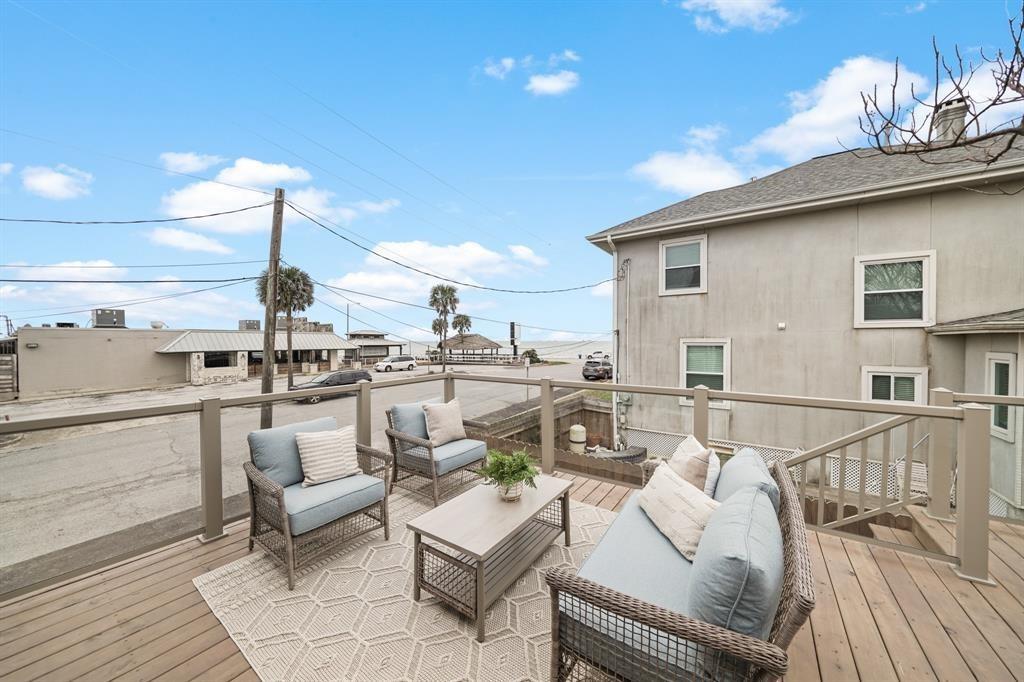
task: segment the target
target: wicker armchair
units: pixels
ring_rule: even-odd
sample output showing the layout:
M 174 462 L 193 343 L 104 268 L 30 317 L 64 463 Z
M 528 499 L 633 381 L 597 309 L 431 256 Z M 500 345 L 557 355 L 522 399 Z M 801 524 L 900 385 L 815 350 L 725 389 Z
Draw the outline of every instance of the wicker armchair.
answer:
M 814 607 L 814 591 L 804 522 L 792 480 L 783 464 L 776 464 L 771 472 L 781 491 L 779 516 L 784 552 L 783 590 L 767 641 L 688 617 L 632 597 L 562 569 L 550 570 L 546 577 L 552 599 L 552 680 L 624 679 L 637 680 L 777 680 L 787 673 L 788 661 L 786 649 Z
M 358 461 L 362 474 L 302 489 L 299 481 L 285 486 L 272 476 L 280 477 L 279 472 L 264 471 L 258 466 L 252 438 L 259 431 L 250 435 L 250 450 L 252 461 L 243 463 L 248 482 L 251 511 L 249 550 L 257 543 L 282 562 L 287 571 L 289 591 L 294 588 L 296 570 L 314 560 L 337 549 L 338 545 L 370 531 L 383 529 L 385 539 L 389 539 L 388 514 L 388 478 L 392 464 L 391 455 L 360 444 L 356 444 Z M 287 502 L 289 497 L 323 487 L 318 493 L 322 495 L 330 493 L 332 482 L 350 490 L 334 500 L 338 515 L 322 524 L 321 519 L 311 522 L 307 519 L 298 522 L 295 509 L 289 510 Z M 316 526 L 306 530 L 294 531 L 295 524 Z M 317 510 L 321 515 L 325 504 Z M 380 483 L 369 481 L 371 477 Z
M 398 485 L 418 494 L 430 494 L 435 507 L 450 489 L 460 487 L 464 480 L 459 474 L 479 467 L 486 460 L 486 442 L 471 438 L 435 448 L 427 438 L 401 431 L 396 426 L 395 407 L 386 411 L 388 427 L 385 431 L 393 458 L 393 473 L 390 486 Z M 478 435 L 481 423 L 463 419 L 468 435 Z M 429 490 L 423 486 L 406 486 L 402 483 L 414 478 L 429 480 Z M 448 452 L 439 452 L 443 447 L 446 451 L 454 447 L 465 450 L 452 457 L 445 456 Z M 425 424 L 421 432 L 426 435 Z

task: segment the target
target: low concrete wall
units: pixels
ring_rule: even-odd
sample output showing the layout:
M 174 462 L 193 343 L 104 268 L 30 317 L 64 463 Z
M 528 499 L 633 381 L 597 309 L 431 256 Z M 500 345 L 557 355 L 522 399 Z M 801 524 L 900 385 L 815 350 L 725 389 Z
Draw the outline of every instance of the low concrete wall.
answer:
M 29 399 L 72 394 L 115 391 L 176 385 L 187 382 L 187 364 L 179 354 L 160 354 L 155 352 L 181 334 L 179 330 L 44 328 L 35 327 L 18 329 L 19 398 Z

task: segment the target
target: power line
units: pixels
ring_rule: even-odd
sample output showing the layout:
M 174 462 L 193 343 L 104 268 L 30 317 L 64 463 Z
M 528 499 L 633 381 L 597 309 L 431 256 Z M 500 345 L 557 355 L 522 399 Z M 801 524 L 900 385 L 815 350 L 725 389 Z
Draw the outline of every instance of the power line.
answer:
M 115 225 L 130 224 L 163 223 L 175 222 L 207 218 L 239 213 L 268 206 L 274 202 L 265 203 L 236 209 L 198 215 L 172 218 L 156 219 L 112 220 L 70 220 L 16 218 L 0 217 L 0 221 L 5 222 L 39 223 L 84 225 L 95 225 L 106 224 Z
M 434 331 L 423 328 L 380 312 L 361 303 L 356 302 L 341 294 L 337 294 L 347 301 L 368 311 L 395 322 L 423 332 L 432 334 Z
M 366 247 L 345 236 L 312 217 L 306 213 L 290 201 L 284 202 L 298 213 L 320 227 L 358 248 L 401 267 L 431 277 L 464 287 L 503 293 L 522 294 L 546 294 L 563 293 L 593 288 L 607 282 L 613 281 L 617 278 L 610 278 L 591 284 L 557 289 L 541 290 L 524 290 L 490 287 L 461 281 L 414 267 L 384 255 L 374 249 Z
M 242 277 L 238 278 L 206 279 L 140 280 L 79 280 L 57 279 L 32 279 L 0 278 L 0 282 L 25 283 L 79 283 L 102 284 L 164 284 L 187 283 L 214 283 L 231 282 L 236 283 L 255 280 L 259 277 Z
M 131 299 L 124 301 L 109 303 L 95 304 L 79 309 L 47 314 L 19 317 L 13 319 L 24 320 L 54 317 L 89 312 L 96 308 L 125 307 L 181 297 L 238 285 L 243 282 L 230 282 L 230 283 L 188 291 L 179 292 L 141 299 Z
M 347 311 L 343 311 L 327 302 L 319 298 L 314 298 L 315 301 L 355 321 L 367 326 L 369 328 L 376 326 L 351 314 Z M 419 343 L 423 345 L 429 346 L 429 342 L 418 341 L 390 331 L 384 330 L 385 333 L 400 339 L 414 343 Z
M 103 265 L 88 264 L 84 265 L 64 264 L 49 265 L 41 264 L 0 264 L 0 268 L 14 268 L 19 269 L 23 268 L 62 269 L 127 269 L 150 268 L 171 268 L 204 267 L 264 263 L 265 259 L 254 260 L 194 263 L 151 264 Z

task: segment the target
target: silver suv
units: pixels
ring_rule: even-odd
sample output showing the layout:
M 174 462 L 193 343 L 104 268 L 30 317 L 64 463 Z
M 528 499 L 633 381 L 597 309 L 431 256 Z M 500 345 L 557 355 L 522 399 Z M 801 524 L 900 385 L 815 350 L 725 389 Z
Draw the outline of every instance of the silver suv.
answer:
M 413 371 L 417 366 L 416 361 L 414 357 L 410 355 L 401 355 L 397 356 L 389 356 L 378 362 L 374 366 L 375 372 L 390 372 L 394 370 L 406 370 Z

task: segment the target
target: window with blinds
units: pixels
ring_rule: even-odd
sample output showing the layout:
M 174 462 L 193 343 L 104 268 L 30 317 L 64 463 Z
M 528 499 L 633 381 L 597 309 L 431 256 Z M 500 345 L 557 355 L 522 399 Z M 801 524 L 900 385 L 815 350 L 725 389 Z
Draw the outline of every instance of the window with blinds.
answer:
M 927 368 L 862 367 L 863 377 L 862 399 L 874 401 L 895 402 L 926 403 L 927 383 Z
M 660 289 L 661 295 L 699 293 L 706 292 L 706 235 L 661 242 L 660 249 L 661 276 Z
M 680 364 L 681 372 L 680 383 L 683 388 L 694 388 L 702 385 L 713 390 L 730 390 L 730 353 L 731 343 L 729 339 L 680 339 Z M 713 406 L 726 409 L 730 406 L 727 401 L 712 400 Z M 692 404 L 692 399 L 682 398 L 680 404 Z
M 855 327 L 890 327 L 927 326 L 932 324 L 934 316 L 934 294 L 933 251 L 889 257 L 857 257 L 856 262 L 856 276 Z
M 1016 394 L 1016 353 L 986 353 L 987 364 L 986 393 L 1001 396 L 1011 396 Z M 1010 442 L 1014 441 L 1014 415 L 1015 409 L 1007 405 L 993 404 L 991 410 L 991 430 L 992 434 Z

